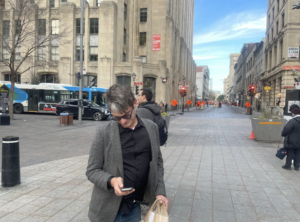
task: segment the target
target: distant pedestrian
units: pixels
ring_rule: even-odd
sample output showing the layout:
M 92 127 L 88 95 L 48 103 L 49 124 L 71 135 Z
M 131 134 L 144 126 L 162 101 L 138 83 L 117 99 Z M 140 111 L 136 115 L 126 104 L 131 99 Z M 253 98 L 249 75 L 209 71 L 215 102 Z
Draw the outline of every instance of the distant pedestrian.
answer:
M 223 107 L 222 106 L 222 103 L 220 101 L 219 103 L 219 108 Z
M 163 162 L 158 135 L 158 129 L 156 124 L 149 120 L 139 118 L 136 114 L 137 102 L 130 86 L 126 86 L 115 84 L 109 88 L 106 94 L 107 104 L 108 108 L 116 121 L 111 121 L 101 124 L 98 128 L 91 146 L 86 175 L 89 181 L 94 184 L 88 213 L 89 221 L 96 222 L 113 222 L 120 221 L 141 222 L 141 202 L 145 200 L 151 205 L 156 199 L 161 199 L 160 205 L 164 202 L 168 208 L 168 201 L 166 197 Z M 122 191 L 122 188 L 134 188 L 129 191 Z
M 168 112 L 168 105 L 166 101 L 165 106 L 165 112 Z
M 159 105 L 161 108 L 161 113 L 164 112 L 164 103 L 161 101 Z
M 285 137 L 284 143 L 284 147 L 288 150 L 287 152 L 286 163 L 282 168 L 287 170 L 291 170 L 291 166 L 293 158 L 294 158 L 294 167 L 297 172 L 299 170 L 300 158 L 300 108 L 292 109 L 290 108 L 290 110 L 292 114 L 292 119 L 288 121 L 282 132 L 282 136 Z

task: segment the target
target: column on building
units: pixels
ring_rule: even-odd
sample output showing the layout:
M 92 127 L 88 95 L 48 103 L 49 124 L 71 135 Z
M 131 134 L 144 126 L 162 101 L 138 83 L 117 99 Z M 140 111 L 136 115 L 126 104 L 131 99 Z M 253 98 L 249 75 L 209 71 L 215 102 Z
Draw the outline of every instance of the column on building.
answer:
M 161 101 L 165 103 L 166 102 L 166 98 L 167 92 L 166 93 L 167 88 L 167 84 L 166 83 L 162 83 L 162 78 L 164 78 L 165 77 L 167 73 L 166 74 L 167 68 L 167 62 L 164 60 L 159 60 L 158 63 L 158 76 L 156 80 L 156 102 L 158 103 L 162 102 Z
M 99 46 L 99 55 L 98 55 L 100 59 L 98 67 L 98 71 L 97 86 L 100 87 L 108 88 L 116 82 L 113 73 L 114 62 L 116 61 L 117 33 L 115 27 L 117 27 L 117 6 L 115 2 L 109 1 L 102 1 L 99 8 L 99 42 L 98 40 Z
M 274 106 L 275 104 L 275 99 L 276 85 L 276 81 L 274 80 L 272 80 L 271 83 L 270 99 L 270 106 Z
M 275 94 L 274 92 L 275 101 L 274 105 L 278 105 L 277 104 L 279 98 L 279 96 L 281 89 L 281 85 L 280 87 L 281 83 L 281 79 L 280 78 L 276 78 L 275 83 Z

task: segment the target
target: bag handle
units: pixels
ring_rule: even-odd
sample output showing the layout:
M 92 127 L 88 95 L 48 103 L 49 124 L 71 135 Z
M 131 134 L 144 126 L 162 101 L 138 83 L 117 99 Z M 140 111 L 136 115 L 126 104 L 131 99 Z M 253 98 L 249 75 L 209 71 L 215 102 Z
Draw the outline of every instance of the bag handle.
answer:
M 156 199 L 155 206 L 154 204 L 152 212 L 156 212 L 155 211 L 157 207 L 157 204 L 161 201 L 165 204 L 163 200 L 161 199 Z

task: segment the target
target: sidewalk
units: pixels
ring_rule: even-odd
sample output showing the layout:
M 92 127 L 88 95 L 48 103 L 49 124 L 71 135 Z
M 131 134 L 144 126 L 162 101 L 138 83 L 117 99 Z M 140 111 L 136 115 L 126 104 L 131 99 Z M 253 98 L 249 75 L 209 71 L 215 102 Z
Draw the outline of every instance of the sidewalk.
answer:
M 169 203 L 170 222 L 283 222 L 287 221 L 292 222 L 300 221 L 300 173 L 295 171 L 286 171 L 281 168 L 284 162 L 275 157 L 276 148 L 273 144 L 261 143 L 248 139 L 251 126 L 248 116 L 236 112 L 239 108 L 224 106 L 218 109 L 210 108 L 179 115 L 170 122 L 169 139 L 166 147 L 161 147 L 163 156 L 165 173 L 164 177 Z M 85 175 L 88 156 L 87 154 L 21 167 L 21 185 L 11 188 L 0 188 L 0 221 L 7 222 L 15 221 L 36 222 L 48 221 L 53 222 L 88 221 L 87 213 L 93 185 L 88 181 Z M 96 124 L 92 122 L 85 122 L 86 127 L 65 131 L 79 136 L 72 138 L 72 145 L 69 149 L 79 149 L 82 144 L 78 143 L 82 140 L 78 132 L 89 130 L 86 136 L 93 137 L 91 133 L 101 122 Z M 91 144 L 91 139 L 86 138 L 84 150 L 88 151 Z M 20 138 L 21 144 L 29 135 L 24 138 Z M 37 145 L 35 153 L 40 149 Z M 32 144 L 37 144 L 33 139 Z M 66 138 L 67 133 L 62 136 Z M 48 125 L 49 130 L 53 129 Z M 65 138 L 60 138 L 62 142 Z

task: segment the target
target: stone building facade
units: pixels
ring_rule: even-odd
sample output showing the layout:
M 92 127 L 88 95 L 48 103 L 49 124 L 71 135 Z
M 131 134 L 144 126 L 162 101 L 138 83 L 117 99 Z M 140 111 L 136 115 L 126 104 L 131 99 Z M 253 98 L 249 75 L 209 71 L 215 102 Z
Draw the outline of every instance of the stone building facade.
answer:
M 289 53 L 289 49 L 294 48 L 299 48 L 300 42 L 300 15 L 299 10 L 292 10 L 293 5 L 298 1 L 296 0 L 282 0 L 276 1 L 272 0 L 268 0 L 267 21 L 267 25 L 265 47 L 265 73 L 261 80 L 264 87 L 270 85 L 271 89 L 268 93 L 263 89 L 263 106 L 266 107 L 277 108 L 282 114 L 285 101 L 286 89 L 294 89 L 294 78 L 299 77 L 293 70 L 300 70 L 299 56 L 291 56 Z
M 210 72 L 208 66 L 199 66 L 197 67 L 196 80 L 196 84 L 198 88 L 197 89 L 197 100 L 202 100 L 209 97 L 209 88 Z
M 177 1 L 165 0 L 151 0 L 147 1 L 141 0 L 132 1 L 128 0 L 89 0 L 89 4 L 85 5 L 84 21 L 84 67 L 87 73 L 83 78 L 83 85 L 88 87 L 96 83 L 97 87 L 103 87 L 107 88 L 116 83 L 134 86 L 132 73 L 136 74 L 135 82 L 142 82 L 144 87 L 152 90 L 158 102 L 162 101 L 170 103 L 174 99 L 179 100 L 181 97 L 177 86 L 182 83 L 185 76 L 185 82 L 188 86 L 188 97 L 195 101 L 196 84 L 196 65 L 192 57 L 193 43 L 194 0 Z M 60 30 L 69 26 L 71 31 L 61 40 L 69 43 L 63 45 L 57 42 L 50 42 L 41 49 L 34 51 L 35 59 L 28 60 L 21 66 L 21 71 L 32 65 L 30 71 L 23 73 L 18 81 L 22 83 L 32 83 L 34 78 L 42 82 L 54 82 L 63 84 L 78 85 L 76 74 L 79 70 L 80 8 L 80 0 L 68 0 L 64 2 L 57 0 L 42 0 L 39 5 L 32 4 L 36 7 L 35 24 L 39 24 L 44 19 L 46 24 L 56 24 Z M 14 27 L 14 9 L 7 7 L 0 8 L 0 31 L 4 25 L 10 23 L 10 27 Z M 0 80 L 9 80 L 9 71 L 0 61 Z M 47 25 L 45 29 L 46 35 L 54 31 Z M 0 57 L 6 56 L 0 43 Z M 24 53 L 21 45 L 20 54 Z
M 236 102 L 238 105 L 243 107 L 246 101 L 246 99 L 247 93 L 245 89 L 247 66 L 246 68 L 246 63 L 248 55 L 251 51 L 255 43 L 248 43 L 244 44 L 241 50 L 241 53 L 238 59 L 238 62 L 235 64 L 234 69 L 235 69 L 233 86 L 233 102 Z
M 229 101 L 232 101 L 233 99 L 233 89 L 234 83 L 233 85 L 234 77 L 234 71 L 235 73 L 234 67 L 237 62 L 240 55 L 240 53 L 231 53 L 229 57 L 230 58 L 229 73 L 228 77 L 226 79 L 226 87 L 225 86 L 224 89 L 224 94 Z M 225 92 L 225 87 L 226 89 L 226 91 Z

